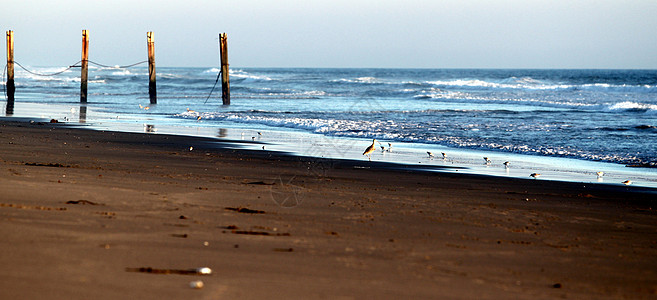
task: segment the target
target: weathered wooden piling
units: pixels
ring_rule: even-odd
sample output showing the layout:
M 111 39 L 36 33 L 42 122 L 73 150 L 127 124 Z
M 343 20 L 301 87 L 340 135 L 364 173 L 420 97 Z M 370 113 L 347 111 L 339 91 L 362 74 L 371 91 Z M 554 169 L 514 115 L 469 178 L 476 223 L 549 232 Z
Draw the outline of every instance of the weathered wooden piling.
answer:
M 230 105 L 230 98 L 229 75 L 229 65 L 228 60 L 227 41 L 227 37 L 226 33 L 219 34 L 220 47 L 221 67 L 222 89 L 222 97 L 223 105 Z
M 85 103 L 87 102 L 87 92 L 88 70 L 88 62 L 89 40 L 88 30 L 82 30 L 82 49 L 81 72 L 81 85 L 80 102 Z
M 149 96 L 151 104 L 157 104 L 156 87 L 156 69 L 155 71 L 154 45 L 153 32 L 147 32 L 148 59 L 149 71 Z
M 10 30 L 6 32 L 7 59 L 7 80 L 6 85 L 7 99 L 6 114 L 13 114 L 14 104 L 15 85 L 14 80 L 14 50 L 13 31 Z

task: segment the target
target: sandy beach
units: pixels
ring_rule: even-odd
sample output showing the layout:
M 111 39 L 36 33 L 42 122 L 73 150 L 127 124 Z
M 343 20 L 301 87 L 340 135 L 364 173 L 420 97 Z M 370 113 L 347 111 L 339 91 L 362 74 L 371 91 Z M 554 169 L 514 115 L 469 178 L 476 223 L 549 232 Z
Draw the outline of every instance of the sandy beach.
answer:
M 557 299 L 657 299 L 657 195 L 654 189 L 588 184 L 417 171 L 407 167 L 363 161 L 339 161 L 287 156 L 265 151 L 234 150 L 228 147 L 231 143 L 207 138 L 94 131 L 48 123 L 5 120 L 0 122 L 0 261 L 0 299 Z M 192 271 L 204 267 L 213 270 L 209 276 Z M 192 288 L 189 283 L 201 281 L 203 288 Z

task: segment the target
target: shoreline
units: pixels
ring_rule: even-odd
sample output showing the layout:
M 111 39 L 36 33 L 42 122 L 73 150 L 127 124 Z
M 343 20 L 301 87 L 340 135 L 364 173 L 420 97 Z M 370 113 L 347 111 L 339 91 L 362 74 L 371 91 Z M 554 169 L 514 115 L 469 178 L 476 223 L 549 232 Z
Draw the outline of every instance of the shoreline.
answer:
M 178 123 L 162 116 L 125 114 L 121 117 L 96 110 L 93 104 L 82 105 L 78 103 L 51 105 L 53 104 L 21 103 L 14 116 L 0 118 L 9 121 L 19 119 L 24 120 L 45 119 L 40 122 L 47 122 L 52 118 L 68 125 L 102 131 L 115 131 L 139 133 L 170 134 L 188 136 L 210 137 L 221 141 L 232 140 L 240 142 L 249 142 L 252 136 L 259 143 L 241 143 L 245 149 L 260 150 L 263 145 L 268 150 L 300 156 L 339 159 L 366 160 L 361 154 L 363 149 L 371 143 L 371 139 L 334 137 L 305 132 L 289 131 L 264 126 L 259 128 L 209 125 L 202 123 Z M 623 186 L 622 181 L 631 180 L 634 186 L 657 188 L 657 168 L 630 168 L 621 164 L 584 160 L 572 158 L 531 155 L 488 150 L 453 148 L 430 144 L 421 144 L 402 142 L 393 142 L 393 152 L 376 151 L 373 155 L 373 160 L 377 161 L 404 164 L 421 168 L 434 168 L 472 174 L 487 175 L 509 178 L 528 178 L 531 173 L 543 174 L 539 180 L 552 180 L 591 184 L 600 183 L 615 186 Z M 481 163 L 484 156 L 490 157 L 493 161 L 493 165 Z M 448 159 L 444 160 L 440 158 L 442 150 L 448 153 Z M 511 161 L 511 167 L 506 168 L 501 164 L 505 161 Z M 436 157 L 428 158 L 426 150 L 432 151 Z M 604 171 L 604 177 L 595 176 L 597 171 Z M 265 136 L 259 136 L 257 132 L 263 132 Z M 146 124 L 150 125 L 150 129 L 146 129 Z
M 429 172 L 378 162 L 321 159 L 286 155 L 265 151 L 238 150 L 217 139 L 159 134 L 143 134 L 82 129 L 62 124 L 4 121 L 0 121 L 0 227 L 3 270 L 0 274 L 0 298 L 27 299 L 33 298 L 106 299 L 133 297 L 148 299 L 175 298 L 349 298 L 551 299 L 560 297 L 584 299 L 617 298 L 650 299 L 657 295 L 657 262 L 655 190 L 648 188 L 497 177 L 447 172 Z M 180 270 L 211 267 L 212 275 L 184 275 Z M 203 289 L 190 288 L 191 281 L 204 281 Z M 143 268 L 163 272 L 134 272 Z

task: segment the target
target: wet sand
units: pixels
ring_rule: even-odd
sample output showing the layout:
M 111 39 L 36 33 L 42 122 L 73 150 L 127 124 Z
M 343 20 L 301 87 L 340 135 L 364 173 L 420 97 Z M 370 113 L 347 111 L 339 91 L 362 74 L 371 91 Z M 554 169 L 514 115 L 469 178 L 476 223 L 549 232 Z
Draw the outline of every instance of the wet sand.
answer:
M 657 295 L 657 219 L 655 190 L 643 188 L 427 172 L 366 161 L 337 161 L 286 156 L 265 151 L 234 150 L 212 139 L 154 134 L 136 134 L 75 129 L 58 124 L 0 121 L 0 266 L 0 299 L 184 299 L 320 299 L 423 299 L 562 299 L 655 299 Z M 200 267 L 212 268 L 211 276 L 189 272 Z M 201 280 L 204 288 L 190 288 L 190 282 Z

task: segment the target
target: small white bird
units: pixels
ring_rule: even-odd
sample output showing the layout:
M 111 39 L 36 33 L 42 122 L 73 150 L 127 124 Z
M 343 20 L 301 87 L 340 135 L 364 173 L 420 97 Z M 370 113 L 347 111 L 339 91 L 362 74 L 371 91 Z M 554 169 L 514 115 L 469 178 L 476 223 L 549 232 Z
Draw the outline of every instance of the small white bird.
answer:
M 510 162 L 508 161 L 506 161 L 502 164 L 506 167 L 504 168 L 509 168 L 510 164 Z
M 483 157 L 483 159 L 484 159 L 486 164 L 491 164 L 491 160 L 487 157 Z
M 432 152 L 428 151 L 427 152 L 427 153 L 429 157 L 429 158 L 433 158 L 434 156 L 434 154 Z
M 368 147 L 366 149 L 363 153 L 363 155 L 367 155 L 370 162 L 371 160 L 371 153 L 374 152 L 375 148 L 376 139 L 373 139 L 373 140 L 372 144 Z
M 625 180 L 627 181 L 623 181 L 622 183 L 629 186 L 630 184 L 631 186 L 632 182 L 631 180 Z
M 534 178 L 535 179 L 540 176 L 542 175 L 538 173 L 533 173 L 529 175 L 531 176 L 530 177 Z
M 599 171 L 595 174 L 597 174 L 597 177 L 603 177 L 604 176 L 604 172 L 600 171 Z

